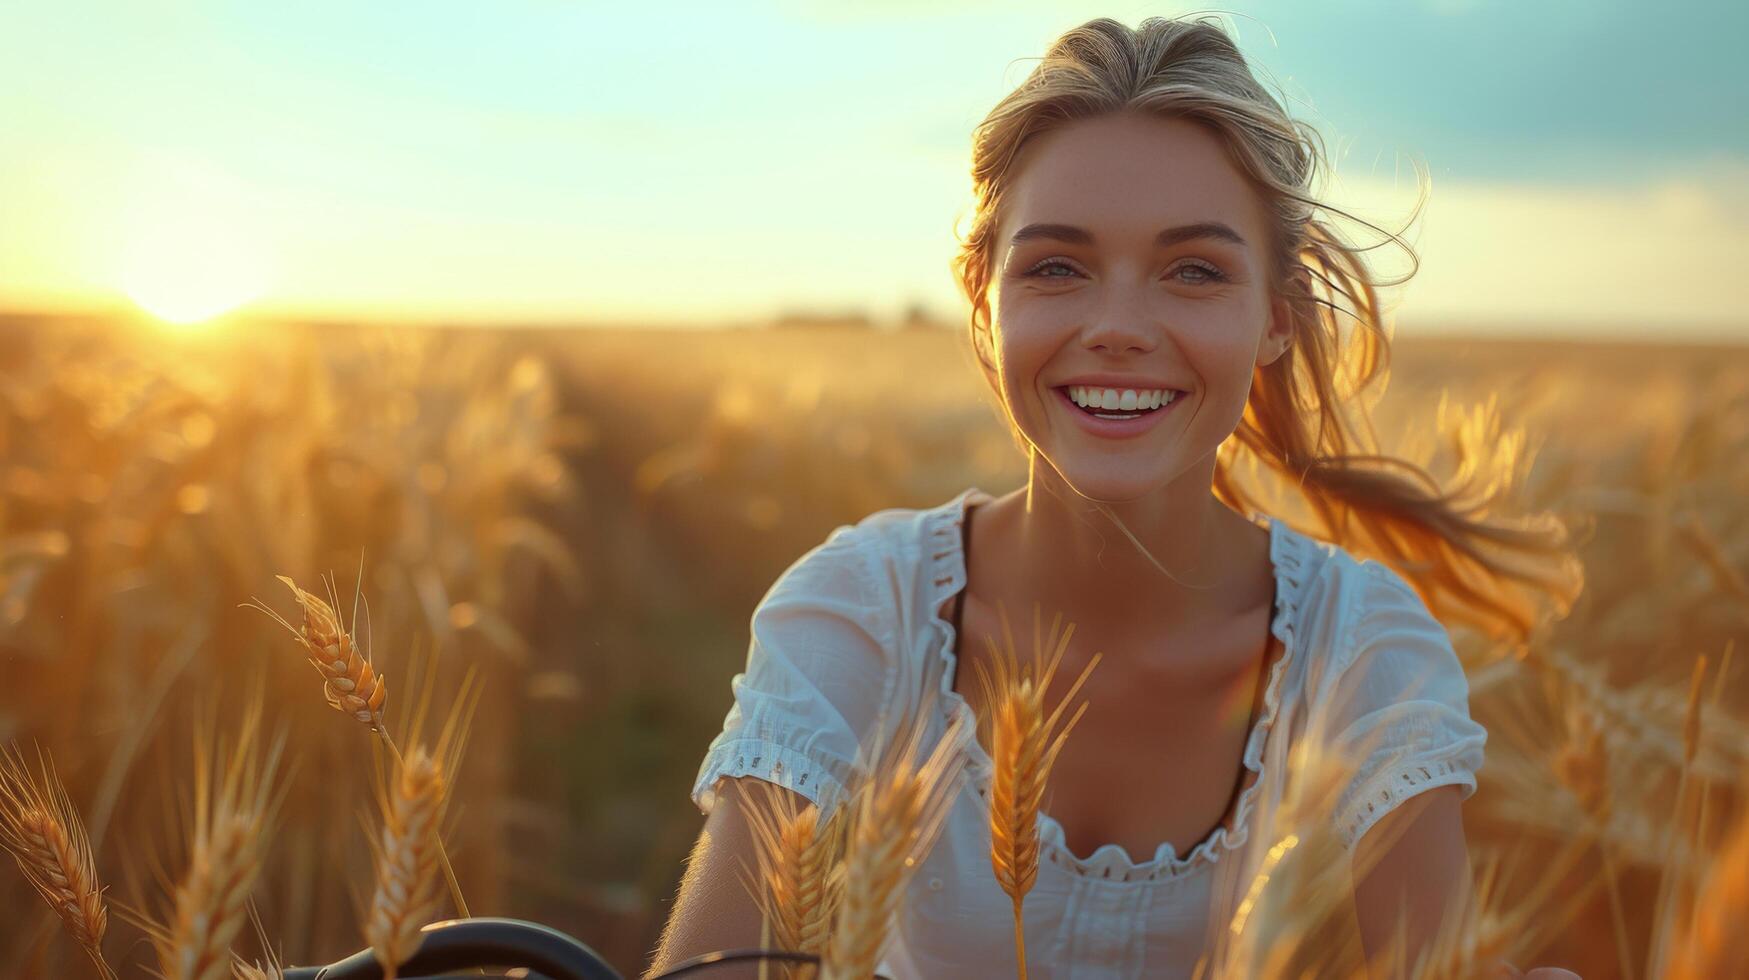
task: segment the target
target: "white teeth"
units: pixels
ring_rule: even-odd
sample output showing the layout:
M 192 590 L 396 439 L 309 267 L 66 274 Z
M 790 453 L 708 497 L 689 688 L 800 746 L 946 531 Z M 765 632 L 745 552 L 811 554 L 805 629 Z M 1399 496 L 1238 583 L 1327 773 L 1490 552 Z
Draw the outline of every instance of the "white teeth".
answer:
M 1170 403 L 1179 393 L 1169 389 L 1146 390 L 1099 388 L 1081 386 L 1071 386 L 1068 390 L 1070 398 L 1082 408 L 1129 411 L 1148 411 Z

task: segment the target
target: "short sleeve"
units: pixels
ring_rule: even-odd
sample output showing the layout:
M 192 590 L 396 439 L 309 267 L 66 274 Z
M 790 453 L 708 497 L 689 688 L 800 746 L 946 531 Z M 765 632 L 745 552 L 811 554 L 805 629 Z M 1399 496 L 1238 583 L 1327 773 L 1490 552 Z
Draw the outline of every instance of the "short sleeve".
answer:
M 714 807 L 719 777 L 749 775 L 786 787 L 827 809 L 826 798 L 838 799 L 860 765 L 858 746 L 880 717 L 894 686 L 893 640 L 897 630 L 892 587 L 878 575 L 880 537 L 867 525 L 844 525 L 786 569 L 759 602 L 751 618 L 751 638 L 744 669 L 729 681 L 733 699 L 721 731 L 708 746 L 690 795 L 705 815 Z
M 1465 800 L 1476 791 L 1476 773 L 1483 764 L 1486 730 L 1469 716 L 1467 679 L 1447 632 L 1407 581 L 1391 567 L 1371 561 L 1358 565 L 1367 574 L 1357 595 L 1354 625 L 1335 672 L 1327 707 L 1328 731 L 1335 733 L 1331 748 L 1342 756 L 1352 776 L 1337 798 L 1335 824 L 1350 851 L 1383 816 L 1409 798 L 1436 786 L 1459 785 Z

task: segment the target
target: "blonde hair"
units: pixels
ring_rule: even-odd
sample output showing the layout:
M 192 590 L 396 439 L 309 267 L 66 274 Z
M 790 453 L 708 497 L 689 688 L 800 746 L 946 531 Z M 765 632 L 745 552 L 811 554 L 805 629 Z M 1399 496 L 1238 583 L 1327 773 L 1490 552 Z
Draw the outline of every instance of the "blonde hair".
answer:
M 1419 464 L 1373 452 L 1377 439 L 1364 405 L 1350 418 L 1358 393 L 1388 375 L 1389 340 L 1376 288 L 1408 280 L 1380 281 L 1320 212 L 1354 216 L 1316 200 L 1309 191 L 1325 155 L 1316 129 L 1290 116 L 1256 79 L 1234 43 L 1213 18 L 1150 18 L 1133 29 L 1108 17 L 1091 20 L 1058 36 L 1032 73 L 992 109 L 974 132 L 971 174 L 977 204 L 952 268 L 972 306 L 968 334 L 979 362 L 991 377 L 988 289 L 1000 208 L 1017 154 L 1029 138 L 1080 119 L 1127 112 L 1185 118 L 1209 127 L 1265 204 L 1270 219 L 1270 289 L 1291 311 L 1291 338 L 1285 354 L 1257 369 L 1241 422 L 1217 455 L 1213 491 L 1241 515 L 1260 509 L 1233 469 L 1241 450 L 1280 475 L 1301 493 L 1326 530 L 1322 537 L 1389 565 L 1411 583 L 1437 618 L 1477 626 L 1495 638 L 1517 640 L 1519 656 L 1542 620 L 1529 593 L 1541 593 L 1564 616 L 1583 586 L 1569 531 L 1550 515 L 1512 523 L 1486 517 L 1511 490 L 1517 459 L 1504 460 L 1505 478 L 1476 461 L 1461 432 L 1455 433 L 1463 482 L 1448 492 Z M 1418 266 L 1413 250 L 1397 235 L 1363 221 L 1403 249 Z M 1109 509 L 1096 504 L 1145 555 L 1147 551 Z M 1025 452 L 1034 453 L 1010 415 L 1007 422 Z M 1473 442 L 1477 423 L 1464 423 Z M 1342 316 L 1356 325 L 1344 334 Z M 1447 428 L 1443 403 L 1438 428 Z M 1515 456 L 1517 440 L 1504 441 Z

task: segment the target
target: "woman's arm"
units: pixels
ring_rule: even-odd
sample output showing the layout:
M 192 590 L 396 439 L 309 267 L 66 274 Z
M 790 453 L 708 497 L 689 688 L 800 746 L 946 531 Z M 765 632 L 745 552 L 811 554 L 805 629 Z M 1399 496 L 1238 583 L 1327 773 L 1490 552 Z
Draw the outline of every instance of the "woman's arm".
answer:
M 762 919 L 757 905 L 742 883 L 742 862 L 756 874 L 758 868 L 753 832 L 743 808 L 743 795 L 756 777 L 726 777 L 694 846 L 652 964 L 643 977 L 649 978 L 693 956 L 712 951 L 760 946 Z M 759 962 L 753 960 L 710 968 L 712 978 L 757 978 Z M 798 811 L 811 802 L 794 791 L 772 784 L 773 792 L 787 794 Z
M 1356 844 L 1354 866 L 1369 869 L 1354 884 L 1355 905 L 1363 947 L 1370 961 L 1388 948 L 1401 918 L 1406 929 L 1405 965 L 1412 966 L 1424 945 L 1432 938 L 1449 906 L 1455 911 L 1471 900 L 1472 880 L 1460 808 L 1461 786 L 1446 785 L 1417 794 L 1379 820 Z M 1394 978 L 1401 975 L 1386 969 L 1375 969 L 1370 975 L 1376 978 Z

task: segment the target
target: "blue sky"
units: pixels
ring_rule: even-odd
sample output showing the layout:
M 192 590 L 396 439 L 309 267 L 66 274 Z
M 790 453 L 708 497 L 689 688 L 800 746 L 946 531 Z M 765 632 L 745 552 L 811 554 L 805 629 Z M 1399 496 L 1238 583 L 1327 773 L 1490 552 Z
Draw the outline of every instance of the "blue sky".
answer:
M 1096 15 L 1126 21 L 1202 8 L 1174 4 L 986 2 L 614 4 L 548 1 L 487 4 L 75 2 L 0 7 L 0 119 L 0 307 L 85 306 L 158 296 L 291 313 L 471 319 L 720 322 L 803 308 L 892 314 L 913 300 L 957 316 L 960 301 L 948 273 L 955 222 L 966 206 L 969 130 L 1063 30 Z M 1254 2 L 1223 9 L 1243 49 L 1297 114 L 1320 127 L 1339 170 L 1338 200 L 1388 224 L 1402 220 L 1413 201 L 1413 158 L 1432 176 L 1429 209 L 1410 237 L 1422 251 L 1423 272 L 1393 297 L 1405 322 L 1665 329 L 1743 335 L 1749 229 L 1749 73 L 1741 67 L 1749 4 Z

